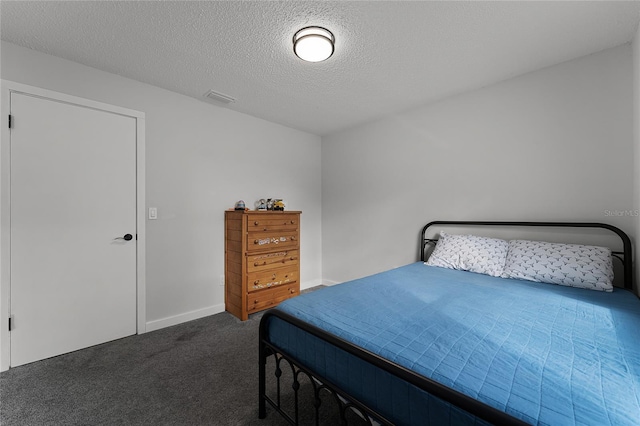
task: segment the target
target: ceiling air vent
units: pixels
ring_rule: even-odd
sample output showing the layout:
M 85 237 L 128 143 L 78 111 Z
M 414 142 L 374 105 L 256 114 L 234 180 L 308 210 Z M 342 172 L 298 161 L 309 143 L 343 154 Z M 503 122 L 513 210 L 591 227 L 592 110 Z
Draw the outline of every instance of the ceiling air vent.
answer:
M 228 104 L 234 102 L 236 99 L 224 94 L 210 90 L 204 94 L 204 97 L 217 103 L 222 104 Z

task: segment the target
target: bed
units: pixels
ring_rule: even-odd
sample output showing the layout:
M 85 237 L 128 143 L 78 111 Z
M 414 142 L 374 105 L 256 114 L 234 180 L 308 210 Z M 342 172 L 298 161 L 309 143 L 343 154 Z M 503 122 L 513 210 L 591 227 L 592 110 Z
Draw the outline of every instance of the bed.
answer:
M 608 224 L 549 222 L 460 222 L 438 221 L 427 224 L 422 230 L 419 262 L 296 297 L 265 313 L 261 319 L 259 343 L 259 418 L 265 418 L 268 406 L 292 424 L 300 424 L 299 390 L 302 376 L 308 378 L 314 397 L 310 400 L 316 413 L 315 424 L 320 424 L 320 393 L 333 394 L 340 422 L 346 423 L 347 413 L 355 412 L 364 424 L 433 425 L 461 425 L 465 424 L 640 425 L 640 344 L 637 337 L 640 320 L 640 301 L 632 291 L 631 243 L 626 233 Z M 427 238 L 429 228 L 445 225 L 503 227 L 598 228 L 618 236 L 622 250 L 610 253 L 620 261 L 625 290 L 599 291 L 434 266 L 425 264 L 425 247 L 438 244 L 436 238 Z M 267 391 L 267 359 L 274 368 L 270 373 L 275 382 L 275 393 Z M 284 388 L 293 391 L 293 407 L 289 411 L 283 405 Z M 283 370 L 291 371 L 292 384 L 281 383 Z

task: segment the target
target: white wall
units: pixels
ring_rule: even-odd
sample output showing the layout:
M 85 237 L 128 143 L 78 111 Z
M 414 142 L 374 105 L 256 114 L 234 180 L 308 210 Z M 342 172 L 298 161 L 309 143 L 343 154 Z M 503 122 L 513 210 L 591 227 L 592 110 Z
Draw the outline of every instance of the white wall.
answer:
M 322 145 L 323 249 L 323 276 L 325 280 L 339 282 L 409 263 L 418 260 L 418 240 L 421 227 L 431 220 L 549 220 L 611 222 L 634 236 L 636 217 L 608 217 L 604 211 L 633 210 L 632 60 L 631 45 L 625 45 L 524 75 L 480 90 L 462 94 L 422 108 L 393 116 L 325 138 Z
M 633 123 L 634 159 L 633 193 L 634 211 L 640 211 L 640 27 L 639 27 L 632 42 L 633 56 Z M 640 233 L 640 216 L 636 218 L 636 231 L 634 248 L 635 252 L 635 266 L 636 290 L 640 289 L 640 248 L 637 243 L 638 239 L 638 233 Z
M 321 283 L 321 198 L 320 137 L 212 105 L 175 93 L 11 44 L 2 41 L 0 78 L 141 111 L 146 114 L 146 183 L 147 207 L 158 207 L 158 220 L 147 222 L 147 283 L 147 328 L 152 329 L 224 310 L 224 287 L 219 285 L 220 276 L 224 273 L 224 211 L 241 198 L 251 206 L 259 198 L 284 198 L 288 209 L 303 211 L 301 222 L 301 283 L 303 289 Z

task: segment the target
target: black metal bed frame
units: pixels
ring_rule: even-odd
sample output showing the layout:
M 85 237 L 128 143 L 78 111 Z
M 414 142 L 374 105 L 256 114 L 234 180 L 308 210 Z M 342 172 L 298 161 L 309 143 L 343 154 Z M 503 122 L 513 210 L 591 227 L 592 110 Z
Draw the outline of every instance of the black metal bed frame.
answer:
M 292 425 L 299 425 L 299 406 L 300 376 L 306 376 L 312 384 L 314 396 L 314 417 L 316 426 L 320 425 L 319 411 L 321 403 L 320 393 L 327 392 L 332 395 L 339 408 L 340 424 L 347 425 L 346 415 L 349 409 L 355 412 L 368 424 L 372 426 L 373 420 L 383 425 L 393 425 L 393 419 L 388 419 L 365 404 L 356 395 L 351 395 L 327 378 L 312 371 L 300 360 L 270 342 L 268 331 L 269 323 L 272 318 L 283 321 L 337 348 L 397 377 L 402 380 L 434 396 L 492 424 L 503 425 L 525 425 L 523 421 L 435 381 L 420 375 L 397 364 L 352 344 L 336 336 L 277 309 L 273 309 L 265 312 L 261 320 L 259 335 L 259 418 L 265 418 L 267 403 L 279 413 Z M 599 223 L 543 222 L 466 221 L 433 221 L 423 227 L 420 242 L 420 260 L 425 261 L 425 251 L 427 244 L 436 243 L 436 239 L 426 238 L 427 229 L 434 225 L 477 226 L 561 227 L 568 228 L 602 228 L 614 232 L 621 238 L 623 245 L 623 252 L 612 252 L 623 263 L 624 286 L 628 289 L 632 289 L 632 253 L 631 242 L 627 234 L 615 226 Z M 292 388 L 294 395 L 293 413 L 288 412 L 282 405 L 281 393 L 282 389 L 282 366 L 290 367 L 293 378 Z M 276 394 L 275 399 L 266 394 L 266 368 L 267 360 L 272 355 L 275 361 Z

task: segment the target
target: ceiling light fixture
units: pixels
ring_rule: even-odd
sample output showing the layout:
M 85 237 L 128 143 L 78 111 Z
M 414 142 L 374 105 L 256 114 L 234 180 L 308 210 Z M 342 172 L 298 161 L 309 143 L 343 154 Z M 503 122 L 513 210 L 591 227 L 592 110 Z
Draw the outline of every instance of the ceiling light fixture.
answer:
M 311 26 L 302 29 L 295 33 L 293 37 L 294 51 L 297 56 L 304 61 L 313 62 L 320 62 L 325 60 L 333 55 L 335 39 L 333 34 L 327 29 L 320 27 Z

